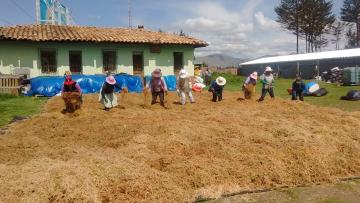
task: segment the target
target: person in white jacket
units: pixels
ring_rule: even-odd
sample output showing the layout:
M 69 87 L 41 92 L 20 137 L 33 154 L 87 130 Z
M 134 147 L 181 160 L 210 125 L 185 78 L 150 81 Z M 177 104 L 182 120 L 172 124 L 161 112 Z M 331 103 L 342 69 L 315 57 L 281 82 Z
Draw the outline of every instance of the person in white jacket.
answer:
M 192 94 L 192 87 L 190 79 L 186 70 L 182 69 L 181 71 L 180 69 L 179 75 L 177 81 L 177 91 L 180 97 L 180 103 L 183 105 L 187 104 L 186 103 L 186 96 L 188 96 L 190 101 L 190 103 L 195 103 L 195 100 Z

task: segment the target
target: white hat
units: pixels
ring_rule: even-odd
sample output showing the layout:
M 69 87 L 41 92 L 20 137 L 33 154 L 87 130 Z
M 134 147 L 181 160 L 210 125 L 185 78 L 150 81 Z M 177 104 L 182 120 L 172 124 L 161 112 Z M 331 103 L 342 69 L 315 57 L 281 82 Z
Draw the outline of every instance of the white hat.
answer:
M 271 67 L 269 66 L 268 65 L 265 69 L 265 72 L 272 72 L 273 71 Z
M 257 72 L 252 72 L 254 73 L 250 74 L 250 78 L 257 80 L 258 74 Z
M 220 76 L 216 78 L 216 83 L 220 86 L 224 86 L 226 83 L 226 79 L 223 77 Z
M 188 75 L 187 71 L 185 69 L 181 69 L 183 70 L 180 70 L 179 75 L 180 78 L 186 78 Z

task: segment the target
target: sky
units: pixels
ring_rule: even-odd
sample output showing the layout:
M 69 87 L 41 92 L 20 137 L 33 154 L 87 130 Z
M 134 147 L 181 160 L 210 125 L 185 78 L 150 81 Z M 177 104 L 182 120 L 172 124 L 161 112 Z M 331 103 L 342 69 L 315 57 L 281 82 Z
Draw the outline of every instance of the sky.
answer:
M 280 55 L 294 53 L 296 49 L 296 37 L 282 28 L 276 21 L 276 14 L 273 9 L 280 4 L 280 0 L 131 0 L 132 16 L 132 25 L 136 27 L 138 25 L 144 25 L 146 29 L 151 29 L 157 31 L 160 29 L 166 32 L 174 33 L 183 30 L 187 35 L 207 41 L 209 45 L 208 47 L 196 49 L 195 55 L 200 56 L 214 54 L 224 54 L 239 58 L 255 58 L 267 55 Z M 62 4 L 69 7 L 72 12 L 72 16 L 76 25 L 111 27 L 128 27 L 128 0 L 61 0 Z M 0 0 L 0 25 L 3 26 L 23 24 L 32 24 L 36 23 L 35 0 Z M 343 0 L 333 0 L 334 6 L 334 12 L 338 17 Z M 335 50 L 335 45 L 330 43 L 325 50 Z M 301 42 L 300 51 L 304 51 L 304 42 Z

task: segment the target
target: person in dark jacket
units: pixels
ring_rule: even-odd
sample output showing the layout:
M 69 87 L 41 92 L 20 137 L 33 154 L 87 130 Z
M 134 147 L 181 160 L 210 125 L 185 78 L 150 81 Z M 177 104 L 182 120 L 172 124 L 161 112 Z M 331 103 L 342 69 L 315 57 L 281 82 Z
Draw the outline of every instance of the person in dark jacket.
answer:
M 80 97 L 80 101 L 81 103 L 83 102 L 82 97 L 82 91 L 78 83 L 74 80 L 72 78 L 70 73 L 67 73 L 65 76 L 65 80 L 62 87 L 61 93 L 62 95 L 70 93 L 79 93 Z
M 60 92 L 64 93 L 77 92 L 81 94 L 81 92 L 82 92 L 80 87 L 78 83 L 72 79 L 71 75 L 66 75 L 65 78 L 65 80 L 62 87 L 62 91 Z
M 214 82 L 213 80 L 210 86 L 209 91 L 210 92 L 212 92 L 213 96 L 212 101 L 214 102 L 218 101 L 222 101 L 222 95 L 223 89 L 226 83 L 226 79 L 222 77 L 218 77 Z
M 304 101 L 304 96 L 305 84 L 302 80 L 301 77 L 297 77 L 295 81 L 293 82 L 292 87 L 292 100 L 297 100 L 297 98 L 298 96 L 301 101 Z
M 117 96 L 115 94 L 115 87 L 116 87 L 121 90 L 127 91 L 127 89 L 123 87 L 120 86 L 116 81 L 114 77 L 115 76 L 110 75 L 106 77 L 105 82 L 104 82 L 100 91 L 99 100 L 104 106 L 104 110 L 107 111 L 108 111 L 112 108 L 118 106 Z
M 165 106 L 164 101 L 165 94 L 167 93 L 167 87 L 165 82 L 163 78 L 162 79 L 162 74 L 160 69 L 156 69 L 152 72 L 152 76 L 147 86 L 150 91 L 152 95 L 152 100 L 151 105 L 155 104 L 158 96 L 160 99 L 160 105 L 164 107 Z

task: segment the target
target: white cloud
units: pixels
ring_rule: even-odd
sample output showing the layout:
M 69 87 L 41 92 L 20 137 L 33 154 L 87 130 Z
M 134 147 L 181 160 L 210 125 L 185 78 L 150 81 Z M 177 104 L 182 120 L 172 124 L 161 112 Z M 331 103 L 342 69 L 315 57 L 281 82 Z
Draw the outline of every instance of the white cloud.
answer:
M 279 23 L 278 23 L 275 21 L 264 16 L 264 15 L 261 11 L 256 13 L 255 12 L 254 16 L 256 20 L 257 24 L 258 24 L 260 29 L 264 30 L 279 29 L 280 27 Z
M 190 9 L 190 17 L 178 21 L 172 26 L 173 30 L 178 30 L 183 29 L 187 34 L 204 40 L 210 43 L 208 47 L 197 49 L 195 54 L 198 56 L 219 53 L 230 55 L 242 58 L 254 58 L 271 54 L 278 54 L 286 52 L 293 52 L 295 46 L 294 37 L 286 31 L 283 31 L 278 23 L 272 19 L 265 16 L 263 12 L 258 10 L 259 5 L 265 2 L 263 0 L 247 0 L 240 9 L 226 7 L 218 2 L 210 1 L 197 1 L 190 4 L 187 10 L 188 13 Z

